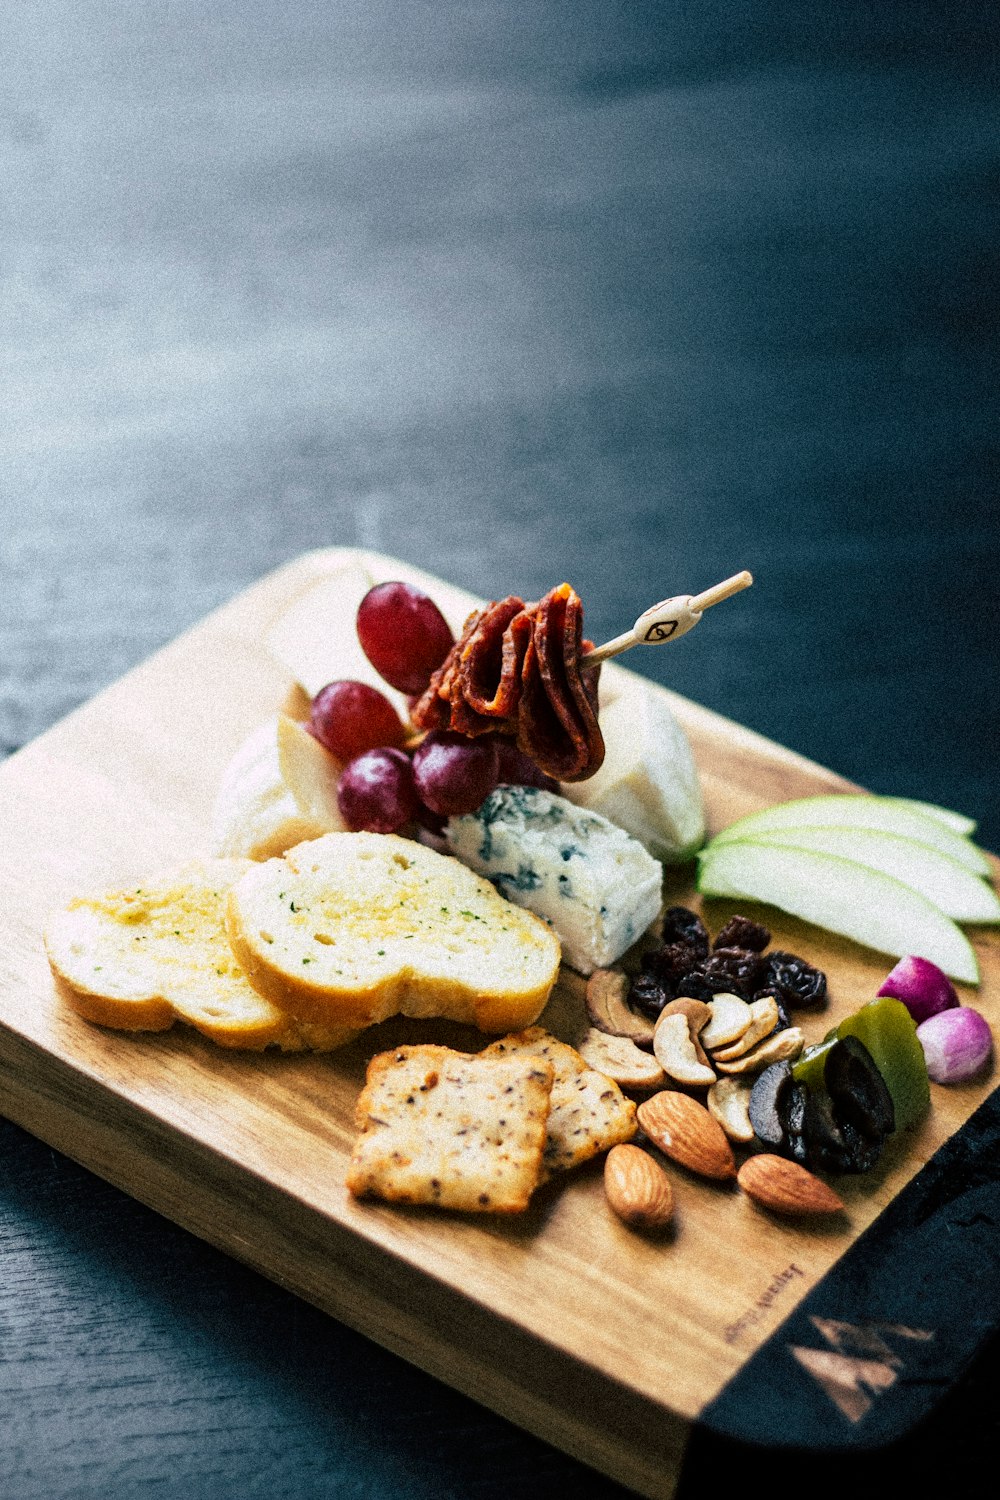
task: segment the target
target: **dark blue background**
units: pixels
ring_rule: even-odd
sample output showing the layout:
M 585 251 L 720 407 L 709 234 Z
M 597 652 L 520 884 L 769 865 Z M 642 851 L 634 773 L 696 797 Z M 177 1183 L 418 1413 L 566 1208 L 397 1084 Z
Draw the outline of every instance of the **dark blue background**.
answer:
M 5 86 L 0 111 L 3 398 L 0 408 L 0 747 L 9 752 L 261 573 L 308 547 L 345 542 L 393 552 L 483 594 L 537 594 L 565 576 L 581 591 L 595 638 L 619 633 L 649 601 L 750 566 L 758 583 L 680 646 L 628 664 L 877 790 L 936 799 L 979 816 L 984 843 L 999 848 L 997 630 L 998 21 L 992 3 L 837 4 L 402 3 L 316 0 L 22 0 L 0 19 Z M 614 1488 L 338 1327 L 5 1126 L 0 1211 L 0 1382 L 7 1414 L 0 1449 L 13 1500 L 101 1496 L 389 1496 L 612 1495 Z M 947 1445 L 951 1491 L 974 1495 L 973 1462 L 998 1436 L 988 1392 L 1000 1365 L 994 1352 L 905 1460 L 922 1469 Z M 722 1444 L 694 1447 L 690 1491 L 731 1460 Z

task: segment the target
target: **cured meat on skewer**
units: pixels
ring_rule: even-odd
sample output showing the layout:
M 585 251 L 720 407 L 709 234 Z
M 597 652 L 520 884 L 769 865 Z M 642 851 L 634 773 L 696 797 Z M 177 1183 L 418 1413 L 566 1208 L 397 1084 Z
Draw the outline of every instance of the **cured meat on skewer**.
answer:
M 548 775 L 559 781 L 583 780 L 595 773 L 604 759 L 604 744 L 596 715 L 599 669 L 581 670 L 581 658 L 590 645 L 582 635 L 583 605 L 571 586 L 563 582 L 536 603 L 528 604 L 513 595 L 469 616 L 461 635 L 411 711 L 414 723 L 422 729 L 449 729 L 471 736 L 494 732 L 508 735 Z

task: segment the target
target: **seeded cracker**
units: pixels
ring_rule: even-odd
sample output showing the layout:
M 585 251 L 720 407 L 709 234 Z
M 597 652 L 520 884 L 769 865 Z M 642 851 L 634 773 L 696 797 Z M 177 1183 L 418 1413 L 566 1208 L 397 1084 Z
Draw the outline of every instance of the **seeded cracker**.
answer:
M 543 1181 L 558 1171 L 576 1166 L 616 1144 L 630 1141 L 637 1132 L 635 1105 L 624 1096 L 616 1083 L 589 1066 L 574 1048 L 559 1041 L 541 1027 L 532 1027 L 491 1044 L 481 1056 L 547 1060 L 553 1065 L 554 1077 L 543 1162 Z
M 379 1054 L 371 1060 L 356 1110 L 357 1138 L 346 1184 L 352 1195 L 476 1212 L 523 1212 L 540 1180 L 553 1075 L 552 1064 L 536 1056 L 499 1057 L 463 1054 L 441 1046 L 418 1044 Z

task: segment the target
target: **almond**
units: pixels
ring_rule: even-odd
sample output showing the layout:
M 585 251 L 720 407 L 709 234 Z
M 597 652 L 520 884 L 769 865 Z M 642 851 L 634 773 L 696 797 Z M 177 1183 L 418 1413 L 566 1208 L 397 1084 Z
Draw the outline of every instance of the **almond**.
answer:
M 737 1179 L 740 1187 L 757 1202 L 776 1213 L 787 1215 L 819 1215 L 836 1213 L 845 1209 L 842 1200 L 827 1184 L 796 1162 L 771 1154 L 761 1154 L 749 1157 L 740 1169 Z
M 605 1160 L 604 1184 L 607 1201 L 614 1213 L 628 1225 L 639 1228 L 658 1228 L 667 1224 L 673 1216 L 673 1191 L 666 1173 L 646 1152 L 633 1145 L 620 1144 L 613 1147 Z
M 637 1112 L 639 1123 L 646 1136 L 665 1154 L 697 1174 L 720 1180 L 728 1180 L 736 1176 L 735 1160 L 730 1144 L 720 1125 L 702 1104 L 688 1095 L 671 1091 L 662 1091 L 640 1105 Z

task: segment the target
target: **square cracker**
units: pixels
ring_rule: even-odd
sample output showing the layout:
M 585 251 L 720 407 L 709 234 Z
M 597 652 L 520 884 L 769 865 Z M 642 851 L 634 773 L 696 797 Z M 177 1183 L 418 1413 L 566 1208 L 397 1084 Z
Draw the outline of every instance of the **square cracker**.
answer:
M 538 1056 L 495 1057 L 463 1054 L 439 1045 L 403 1046 L 372 1058 L 356 1110 L 358 1132 L 347 1177 L 347 1187 L 355 1197 L 368 1197 L 475 1212 L 516 1212 L 524 1210 L 541 1178 L 553 1069 L 550 1061 Z
M 631 1140 L 637 1132 L 636 1107 L 622 1092 L 616 1083 L 590 1066 L 574 1048 L 558 1040 L 542 1027 L 536 1026 L 492 1043 L 480 1056 L 502 1058 L 534 1058 L 552 1063 L 554 1075 L 543 1160 L 543 1182 L 555 1172 L 576 1166 L 616 1144 Z

